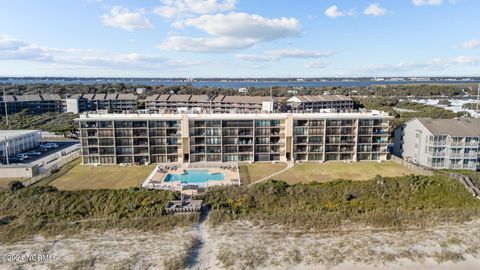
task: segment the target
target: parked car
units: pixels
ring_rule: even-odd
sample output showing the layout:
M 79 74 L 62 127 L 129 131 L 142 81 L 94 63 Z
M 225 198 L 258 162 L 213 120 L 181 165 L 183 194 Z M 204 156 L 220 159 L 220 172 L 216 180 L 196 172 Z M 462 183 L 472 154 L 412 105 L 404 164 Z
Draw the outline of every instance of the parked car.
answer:
M 44 148 L 48 149 L 57 148 L 60 146 L 56 143 L 46 143 L 39 146 Z
M 18 158 L 14 156 L 10 156 L 8 159 L 8 160 L 10 163 L 13 162 L 19 162 L 24 160 L 19 158 Z
M 29 157 L 25 154 L 21 153 L 20 154 L 16 154 L 14 157 L 19 159 L 22 160 L 26 159 Z
M 37 151 L 31 151 L 23 153 L 28 156 L 38 156 L 42 155 L 42 153 Z

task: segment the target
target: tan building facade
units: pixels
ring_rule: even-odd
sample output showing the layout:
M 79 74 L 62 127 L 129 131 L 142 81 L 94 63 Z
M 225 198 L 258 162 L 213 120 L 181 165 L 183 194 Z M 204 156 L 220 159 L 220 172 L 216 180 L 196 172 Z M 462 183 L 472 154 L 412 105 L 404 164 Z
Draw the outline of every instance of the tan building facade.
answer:
M 356 113 L 328 113 L 216 114 L 124 114 L 82 115 L 77 119 L 80 127 L 83 163 L 88 164 L 131 164 L 185 162 L 229 162 L 234 161 L 245 162 L 268 161 L 302 161 L 321 162 L 331 160 L 355 161 L 360 160 L 383 160 L 387 158 L 388 131 L 390 115 L 380 112 L 358 112 Z

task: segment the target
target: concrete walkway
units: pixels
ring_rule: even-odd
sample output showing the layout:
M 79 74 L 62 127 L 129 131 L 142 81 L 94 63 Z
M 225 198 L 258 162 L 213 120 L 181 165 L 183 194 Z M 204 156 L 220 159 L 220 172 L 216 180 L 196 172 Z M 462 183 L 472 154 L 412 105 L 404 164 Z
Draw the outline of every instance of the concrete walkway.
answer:
M 294 165 L 294 163 L 292 162 L 288 162 L 287 165 L 287 167 L 275 173 L 261 179 L 251 183 L 249 185 L 257 184 L 258 183 L 271 179 L 275 176 L 280 174 L 293 167 Z

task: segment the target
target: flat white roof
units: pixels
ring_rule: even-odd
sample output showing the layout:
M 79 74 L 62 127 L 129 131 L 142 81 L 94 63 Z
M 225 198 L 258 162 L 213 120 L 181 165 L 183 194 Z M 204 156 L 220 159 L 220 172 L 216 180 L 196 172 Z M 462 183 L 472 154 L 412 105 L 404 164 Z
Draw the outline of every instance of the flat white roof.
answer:
M 185 116 L 189 119 L 193 120 L 197 119 L 220 120 L 220 119 L 231 120 L 240 119 L 244 120 L 253 119 L 287 119 L 290 115 L 295 119 L 355 119 L 360 118 L 365 119 L 372 118 L 393 119 L 393 117 L 388 115 L 388 113 L 380 111 L 364 111 L 362 112 L 330 112 L 308 113 L 248 113 L 242 114 L 236 113 L 232 114 L 222 113 L 214 113 L 210 114 L 206 113 L 200 114 L 180 114 L 182 113 L 174 114 L 81 114 L 79 118 L 75 119 L 76 121 L 87 120 L 180 120 Z
M 38 130 L 0 130 L 0 141 L 6 140 L 5 139 L 5 137 L 8 137 L 9 139 L 15 137 L 25 135 L 32 133 L 36 133 L 36 132 L 40 133 L 42 131 Z

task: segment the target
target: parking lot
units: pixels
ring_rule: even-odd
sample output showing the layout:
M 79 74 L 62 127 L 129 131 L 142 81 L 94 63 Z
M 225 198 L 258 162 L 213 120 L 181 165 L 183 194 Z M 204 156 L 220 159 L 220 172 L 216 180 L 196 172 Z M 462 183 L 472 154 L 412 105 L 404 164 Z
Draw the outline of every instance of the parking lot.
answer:
M 50 143 L 54 143 L 58 145 L 58 148 L 43 149 L 40 147 L 26 151 L 23 153 L 33 152 L 37 152 L 42 153 L 39 155 L 28 155 L 28 157 L 22 160 L 10 159 L 9 162 L 11 164 L 28 164 L 35 163 L 39 160 L 49 156 L 56 153 L 60 153 L 66 149 L 76 144 L 78 144 L 78 141 L 50 141 L 46 142 L 42 142 L 42 144 Z

